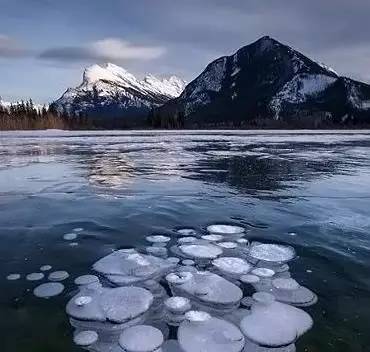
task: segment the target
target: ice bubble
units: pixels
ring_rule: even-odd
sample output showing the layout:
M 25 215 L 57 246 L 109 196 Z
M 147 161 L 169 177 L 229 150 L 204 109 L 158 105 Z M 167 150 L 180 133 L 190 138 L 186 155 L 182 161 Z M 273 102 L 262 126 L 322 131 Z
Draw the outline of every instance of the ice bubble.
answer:
M 64 288 L 64 285 L 60 283 L 50 282 L 39 285 L 33 291 L 33 292 L 36 297 L 43 298 L 47 298 L 51 297 L 56 296 L 63 292 Z
M 49 280 L 52 281 L 62 281 L 68 278 L 69 276 L 68 272 L 64 271 L 55 271 L 51 273 L 50 273 L 48 277 Z
M 74 247 L 79 245 L 79 243 L 77 242 L 71 242 L 70 244 L 69 242 L 69 246 Z
M 26 276 L 26 280 L 31 281 L 36 281 L 40 280 L 44 278 L 44 274 L 42 273 L 31 273 Z
M 205 235 L 201 236 L 202 239 L 210 242 L 216 242 L 221 241 L 225 238 L 224 237 L 223 235 L 210 234 L 212 235 Z
M 177 230 L 178 233 L 184 236 L 196 236 L 197 233 L 196 232 L 194 229 L 181 229 Z
M 52 269 L 52 266 L 50 265 L 44 265 L 40 267 L 40 271 L 48 271 Z
M 5 278 L 10 281 L 14 281 L 20 279 L 21 277 L 21 275 L 16 273 L 12 273 L 14 274 L 10 274 Z
M 168 259 L 167 257 L 167 261 L 174 264 L 178 264 L 180 261 L 180 259 L 176 257 L 169 257 Z
M 221 248 L 230 249 L 234 249 L 238 247 L 238 244 L 234 242 L 220 242 L 215 244 L 221 247 Z
M 123 349 L 124 351 L 131 352 L 151 352 L 155 351 L 160 348 L 164 341 L 163 335 L 161 331 L 153 326 L 145 325 L 136 325 L 138 326 L 133 326 L 126 329 L 121 333 L 119 340 L 119 344 Z
M 180 251 L 186 255 L 192 258 L 209 259 L 214 259 L 218 257 L 218 256 L 222 254 L 222 250 L 219 248 L 215 246 L 210 244 L 204 245 L 199 244 L 197 245 L 183 245 L 179 247 Z
M 75 228 L 71 231 L 76 232 L 80 232 L 84 230 L 83 228 Z
M 277 278 L 272 281 L 272 285 L 277 289 L 288 290 L 297 290 L 299 287 L 299 285 L 297 281 L 293 279 L 291 279 Z
M 103 322 L 107 321 L 116 324 L 121 324 L 137 318 L 147 312 L 153 302 L 154 297 L 149 291 L 143 288 L 131 286 L 129 287 L 107 288 L 89 289 L 89 296 L 86 296 L 83 291 L 80 292 L 69 301 L 66 308 L 67 314 L 72 318 L 82 321 L 98 321 Z
M 271 294 L 266 292 L 255 292 L 252 297 L 254 301 L 260 304 L 268 305 L 273 303 L 275 301 L 275 297 Z
M 193 278 L 193 274 L 189 272 L 180 272 L 176 274 L 175 273 L 171 273 L 166 276 L 166 279 L 169 283 L 177 285 L 180 285 L 192 279 Z
M 210 317 L 208 319 L 199 323 L 185 320 L 180 326 L 178 330 L 178 340 L 181 347 L 184 352 L 239 352 L 243 349 L 244 343 L 244 337 L 238 328 L 233 324 L 227 321 L 216 318 Z
M 198 240 L 196 237 L 183 237 L 178 239 L 178 243 L 183 244 L 189 243 L 193 243 Z
M 189 259 L 184 259 L 186 260 L 182 260 L 182 264 L 186 266 L 191 266 L 195 265 L 195 262 L 193 260 Z
M 250 274 L 245 274 L 247 275 L 242 275 L 240 279 L 243 283 L 250 284 L 256 283 L 260 281 L 260 278 L 258 276 Z
M 82 331 L 76 334 L 73 339 L 74 343 L 79 346 L 84 347 L 90 346 L 98 341 L 98 336 L 97 332 L 89 330 L 85 330 L 87 331 Z
M 286 262 L 292 260 L 295 256 L 295 251 L 292 247 L 288 246 L 273 244 L 258 244 L 251 247 L 249 255 L 256 260 L 260 260 L 268 262 L 277 262 L 281 263 Z
M 159 257 L 166 257 L 168 254 L 168 252 L 166 248 L 164 247 L 160 247 L 152 246 L 150 247 L 146 247 L 146 252 L 151 255 Z
M 286 304 L 274 301 L 269 304 L 253 304 L 251 311 L 253 313 L 245 317 L 240 324 L 242 330 L 246 337 L 253 342 L 260 345 L 272 347 L 286 346 L 292 344 L 300 336 L 312 327 L 312 319 L 307 313 L 302 310 Z
M 249 241 L 248 240 L 244 238 L 241 238 L 236 240 L 237 243 L 245 246 L 249 245 Z
M 289 278 L 278 278 L 272 281 L 272 292 L 278 301 L 285 303 L 291 304 L 297 306 L 309 306 L 314 304 L 317 302 L 317 298 L 316 294 L 304 286 L 300 286 L 298 282 L 293 279 Z
M 217 224 L 215 225 L 211 225 L 207 227 L 207 231 L 214 234 L 231 235 L 244 233 L 245 231 L 246 230 L 242 227 L 238 226 L 226 225 L 221 225 Z
M 63 239 L 69 241 L 75 240 L 77 238 L 77 234 L 75 233 L 68 233 L 63 235 Z
M 185 313 L 185 317 L 188 321 L 193 322 L 203 322 L 207 321 L 211 319 L 211 315 L 208 313 L 204 311 L 198 311 L 192 310 Z
M 83 285 L 88 285 L 92 284 L 97 283 L 99 282 L 99 278 L 97 276 L 93 275 L 83 275 L 78 277 L 74 280 L 74 281 L 76 285 L 82 286 Z
M 151 236 L 147 236 L 146 239 L 148 242 L 155 243 L 166 243 L 170 241 L 171 239 L 170 237 L 161 235 L 153 235 Z
M 143 288 L 131 286 L 132 287 L 123 287 L 106 290 L 101 294 L 100 305 L 106 315 L 108 320 L 114 323 L 121 323 L 134 318 L 142 314 L 148 310 L 153 302 L 153 295 L 147 290 Z
M 270 278 L 275 275 L 275 272 L 273 270 L 266 268 L 256 268 L 251 271 L 252 274 L 258 276 L 262 278 Z
M 212 264 L 222 272 L 228 273 L 234 275 L 241 275 L 245 274 L 250 271 L 251 267 L 251 266 L 248 262 L 243 259 L 234 257 L 222 257 L 212 261 Z
M 191 309 L 190 299 L 183 297 L 175 296 L 169 298 L 164 301 L 165 306 L 169 311 L 177 313 L 182 313 L 187 311 Z
M 77 306 L 81 306 L 80 307 L 88 304 L 92 302 L 92 297 L 90 296 L 80 296 L 76 298 L 74 302 Z

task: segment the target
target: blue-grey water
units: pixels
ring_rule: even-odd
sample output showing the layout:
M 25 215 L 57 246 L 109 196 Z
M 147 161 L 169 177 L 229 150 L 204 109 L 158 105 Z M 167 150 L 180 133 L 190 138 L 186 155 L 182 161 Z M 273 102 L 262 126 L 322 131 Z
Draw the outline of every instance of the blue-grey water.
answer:
M 171 131 L 89 132 L 36 131 L 32 132 L 0 132 L 0 352 L 55 352 L 78 351 L 71 341 L 72 332 L 64 312 L 65 304 L 71 296 L 69 289 L 73 286 L 73 277 L 90 271 L 91 264 L 115 248 L 144 245 L 144 235 L 152 233 L 170 233 L 174 229 L 186 226 L 201 229 L 212 223 L 240 224 L 248 228 L 248 238 L 274 241 L 294 245 L 299 256 L 292 266 L 292 275 L 319 295 L 319 302 L 306 310 L 313 316 L 315 325 L 297 344 L 298 351 L 317 352 L 361 352 L 370 349 L 370 131 Z M 34 298 L 31 290 L 38 284 L 24 280 L 24 275 L 36 271 L 43 264 L 51 264 L 54 269 L 67 270 L 72 276 L 66 283 L 67 288 L 61 296 L 45 300 Z M 78 226 L 84 229 L 77 239 L 78 246 L 71 246 L 62 236 Z M 8 282 L 5 278 L 10 273 L 22 273 L 22 280 Z

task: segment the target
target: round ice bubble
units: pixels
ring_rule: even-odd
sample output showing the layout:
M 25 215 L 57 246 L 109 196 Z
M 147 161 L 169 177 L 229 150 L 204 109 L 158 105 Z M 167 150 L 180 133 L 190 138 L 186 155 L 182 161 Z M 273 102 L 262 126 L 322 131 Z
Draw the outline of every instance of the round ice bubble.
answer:
M 195 236 L 197 234 L 195 230 L 194 229 L 190 229 L 184 228 L 186 229 L 181 229 L 177 230 L 178 233 L 184 236 Z
M 225 238 L 224 237 L 223 235 L 210 234 L 212 235 L 205 235 L 201 236 L 202 239 L 210 242 L 216 242 L 221 241 Z
M 124 351 L 131 352 L 151 352 L 155 351 L 160 348 L 164 341 L 163 333 L 158 329 L 152 326 L 146 325 L 137 325 L 124 329 L 119 338 L 119 344 Z
M 250 274 L 246 274 L 241 276 L 240 279 L 243 283 L 250 284 L 257 283 L 261 280 L 260 279 L 258 276 Z
M 189 272 L 181 272 L 177 273 L 171 273 L 166 276 L 166 280 L 171 284 L 180 285 L 192 279 L 193 278 L 193 274 Z
M 98 336 L 97 332 L 89 330 L 85 330 L 87 331 L 82 331 L 76 334 L 73 339 L 74 343 L 79 346 L 84 347 L 90 346 L 98 341 Z
M 44 274 L 42 273 L 31 273 L 26 276 L 26 280 L 31 281 L 35 281 L 42 280 L 44 278 Z
M 75 232 L 79 232 L 83 231 L 83 228 L 75 228 L 71 231 Z
M 155 243 L 166 243 L 170 241 L 171 239 L 170 237 L 161 235 L 150 235 L 152 236 L 147 236 L 146 239 L 148 242 Z
M 83 275 L 78 277 L 74 280 L 75 284 L 80 286 L 83 285 L 88 285 L 99 282 L 99 278 L 97 276 L 93 275 Z
M 192 310 L 185 313 L 185 317 L 188 321 L 197 323 L 201 322 L 205 322 L 211 319 L 211 316 L 208 312 Z
M 275 275 L 275 273 L 272 269 L 264 268 L 256 268 L 251 271 L 252 274 L 258 276 L 262 278 L 269 278 Z
M 90 296 L 81 296 L 77 297 L 74 301 L 74 302 L 76 305 L 81 307 L 86 305 L 92 302 L 92 297 Z
M 195 262 L 193 260 L 189 259 L 184 259 L 186 260 L 182 260 L 182 264 L 186 266 L 191 266 L 195 265 Z
M 77 234 L 75 233 L 68 233 L 63 235 L 63 239 L 69 241 L 75 240 L 77 238 Z
M 178 330 L 178 340 L 181 347 L 184 352 L 239 352 L 243 349 L 244 343 L 244 337 L 238 328 L 233 324 L 227 321 L 216 318 L 210 317 L 208 319 L 199 323 L 185 320 L 180 326 Z
M 221 271 L 235 275 L 241 275 L 245 274 L 250 271 L 251 267 L 251 265 L 246 261 L 240 258 L 234 257 L 222 257 L 212 261 L 212 264 Z
M 63 292 L 64 288 L 64 285 L 60 283 L 53 282 L 50 282 L 39 285 L 33 290 L 33 292 L 36 297 L 43 298 L 47 298 L 51 297 L 56 296 Z
M 50 265 L 44 265 L 40 267 L 40 271 L 48 271 L 52 269 L 52 266 Z
M 240 327 L 247 338 L 253 342 L 264 346 L 275 347 L 286 346 L 292 344 L 300 336 L 312 327 L 312 319 L 307 313 L 302 310 L 286 304 L 275 301 L 268 305 L 262 304 L 253 305 L 251 311 L 253 313 L 245 317 L 241 322 Z
M 238 247 L 238 244 L 235 242 L 220 242 L 215 244 L 221 247 L 221 248 L 230 249 L 234 249 Z
M 277 278 L 272 281 L 272 284 L 274 288 L 284 290 L 296 290 L 300 287 L 297 281 L 293 279 L 289 278 Z
M 191 243 L 192 243 L 198 240 L 197 239 L 196 237 L 189 236 L 191 237 L 183 237 L 178 239 L 178 243 L 182 244 Z
M 237 226 L 228 225 L 214 224 L 216 225 L 211 225 L 207 227 L 207 231 L 214 234 L 230 235 L 239 234 L 240 234 L 246 231 L 245 230 L 243 227 Z
M 256 260 L 260 260 L 268 262 L 275 262 L 280 263 L 287 262 L 291 260 L 295 257 L 295 251 L 292 247 L 288 246 L 273 244 L 259 244 L 251 247 L 249 255 Z
M 49 280 L 52 281 L 62 281 L 68 278 L 69 276 L 68 272 L 64 271 L 55 271 L 51 273 L 50 273 L 48 277 Z
M 146 247 L 146 252 L 151 255 L 160 257 L 164 257 L 167 256 L 167 249 L 164 247 L 156 247 L 150 246 L 152 247 Z
M 271 294 L 266 292 L 257 292 L 252 295 L 253 300 L 257 303 L 268 305 L 273 303 L 275 301 L 275 297 Z
M 237 239 L 236 242 L 242 245 L 248 245 L 249 243 L 249 241 L 248 240 L 244 238 L 239 238 L 241 239 Z
M 183 297 L 175 296 L 169 298 L 164 301 L 164 303 L 166 307 L 169 311 L 174 312 L 182 313 L 186 311 L 191 309 L 190 299 Z
M 21 275 L 16 273 L 12 273 L 14 274 L 9 274 L 6 278 L 7 280 L 12 281 L 19 280 L 21 277 Z
M 222 249 L 221 249 L 216 246 L 210 244 L 202 245 L 204 244 L 199 244 L 197 245 L 183 245 L 179 247 L 180 251 L 186 255 L 192 258 L 207 259 L 214 259 L 218 257 L 218 256 L 222 254 Z
M 169 257 L 168 259 L 167 257 L 167 261 L 174 264 L 178 264 L 180 261 L 180 259 L 176 257 Z

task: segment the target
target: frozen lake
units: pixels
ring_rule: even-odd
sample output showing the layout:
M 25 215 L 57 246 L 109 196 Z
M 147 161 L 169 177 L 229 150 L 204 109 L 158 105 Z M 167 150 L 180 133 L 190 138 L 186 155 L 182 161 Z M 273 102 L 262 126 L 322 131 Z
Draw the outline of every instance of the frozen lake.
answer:
M 226 223 L 247 227 L 247 239 L 276 242 L 293 245 L 299 257 L 290 270 L 297 281 L 313 290 L 319 297 L 319 303 L 305 310 L 314 318 L 314 327 L 297 342 L 297 350 L 315 352 L 363 352 L 369 349 L 370 295 L 370 131 L 95 131 L 32 131 L 28 132 L 0 132 L 0 322 L 1 352 L 80 351 L 72 342 L 72 331 L 65 313 L 65 305 L 73 295 L 73 278 L 91 271 L 92 264 L 115 249 L 145 246 L 145 236 L 155 233 L 168 234 L 175 228 L 190 227 L 203 231 L 209 224 Z M 40 283 L 25 280 L 26 275 L 38 271 L 42 265 L 51 265 L 53 270 L 67 271 L 70 277 L 63 281 L 66 289 L 59 296 L 45 300 L 34 297 L 32 290 Z M 5 277 L 12 272 L 22 274 L 22 280 L 8 281 Z M 62 238 L 74 229 L 79 229 L 77 238 Z

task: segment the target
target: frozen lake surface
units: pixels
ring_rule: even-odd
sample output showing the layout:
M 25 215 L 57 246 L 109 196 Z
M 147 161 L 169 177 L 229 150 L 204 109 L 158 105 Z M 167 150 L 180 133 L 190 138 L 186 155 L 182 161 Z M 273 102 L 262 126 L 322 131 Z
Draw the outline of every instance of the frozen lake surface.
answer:
M 81 351 L 73 342 L 72 330 L 64 307 L 76 293 L 75 277 L 92 273 L 92 264 L 117 249 L 130 247 L 143 248 L 150 245 L 145 238 L 151 235 L 178 236 L 176 229 L 193 228 L 201 235 L 207 235 L 206 226 L 219 223 L 228 223 L 246 228 L 245 238 L 251 241 L 271 242 L 293 246 L 297 255 L 290 269 L 295 281 L 318 294 L 318 303 L 305 309 L 314 319 L 314 327 L 297 341 L 297 351 L 322 352 L 363 352 L 369 349 L 370 297 L 370 131 L 132 131 L 128 132 L 106 131 L 44 131 L 16 132 L 0 132 L 0 317 L 1 352 Z M 35 287 L 46 283 L 50 273 L 55 285 L 42 287 L 41 295 L 58 295 L 47 300 L 33 296 Z M 153 247 L 160 254 L 166 244 L 163 237 L 154 237 Z M 221 262 L 222 269 L 234 272 L 233 262 Z M 213 245 L 231 252 L 236 249 Z M 32 281 L 25 279 L 30 273 Z M 188 329 L 181 332 L 186 336 Z

